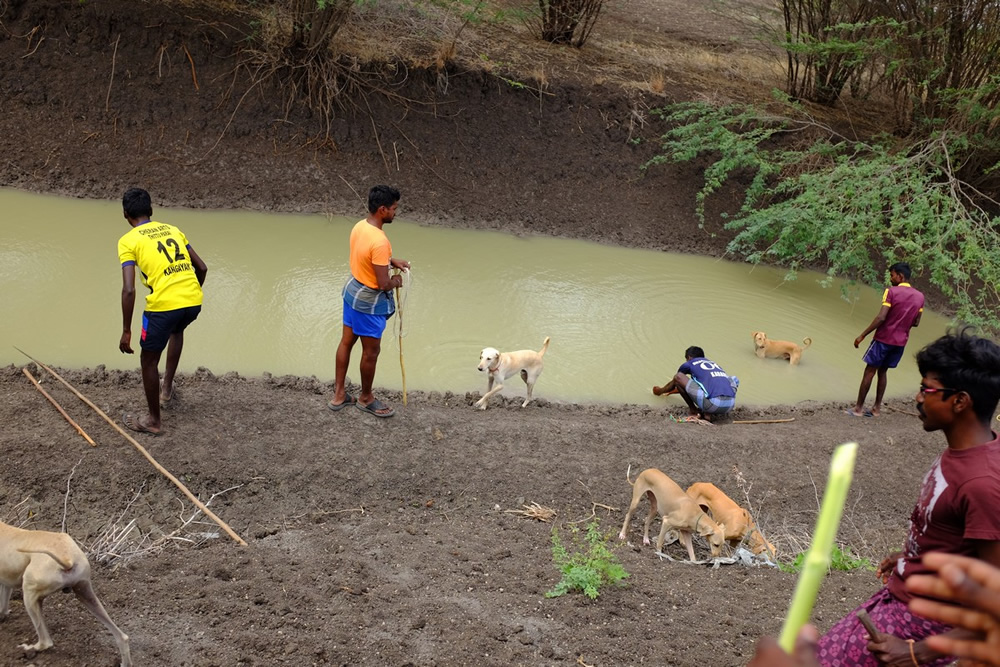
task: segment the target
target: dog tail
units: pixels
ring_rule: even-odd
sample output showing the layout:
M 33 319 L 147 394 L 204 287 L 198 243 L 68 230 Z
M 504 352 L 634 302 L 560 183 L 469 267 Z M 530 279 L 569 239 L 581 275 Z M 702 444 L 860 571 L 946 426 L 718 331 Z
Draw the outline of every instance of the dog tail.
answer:
M 43 549 L 18 549 L 18 552 L 23 553 L 39 553 L 46 554 L 58 563 L 63 570 L 68 571 L 73 568 L 73 563 L 58 556 L 50 551 Z
M 812 343 L 812 339 L 806 336 L 803 340 L 802 350 L 808 348 Z
M 630 476 L 631 464 L 628 465 L 626 476 L 626 479 L 630 485 L 634 487 L 634 482 L 631 481 Z
M 542 347 L 539 352 L 539 356 L 544 356 L 545 353 L 549 345 L 550 339 L 551 338 L 547 336 L 544 341 Z

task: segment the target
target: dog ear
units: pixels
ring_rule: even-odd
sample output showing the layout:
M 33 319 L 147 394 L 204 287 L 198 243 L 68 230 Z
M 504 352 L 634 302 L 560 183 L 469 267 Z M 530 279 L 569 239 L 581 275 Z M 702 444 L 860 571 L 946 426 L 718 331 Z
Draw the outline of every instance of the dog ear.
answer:
M 710 506 L 702 502 L 703 503 L 699 503 L 699 507 L 700 507 L 702 511 L 711 516 L 711 510 Z

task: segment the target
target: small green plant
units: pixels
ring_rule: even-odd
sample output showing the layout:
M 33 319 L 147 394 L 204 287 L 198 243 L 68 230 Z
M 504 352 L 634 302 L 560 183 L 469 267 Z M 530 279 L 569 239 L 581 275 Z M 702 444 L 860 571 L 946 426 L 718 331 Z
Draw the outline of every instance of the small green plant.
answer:
M 551 540 L 554 563 L 562 573 L 562 578 L 553 589 L 544 594 L 548 598 L 561 596 L 569 592 L 580 590 L 590 599 L 596 599 L 599 594 L 599 588 L 605 584 L 622 585 L 622 580 L 629 576 L 607 544 L 609 538 L 601 533 L 596 518 L 587 525 L 585 535 L 581 537 L 581 529 L 574 525 L 570 526 L 571 545 L 572 554 L 560 537 L 558 527 L 553 527 Z
M 850 571 L 862 569 L 875 572 L 876 567 L 870 559 L 861 557 L 851 552 L 849 546 L 842 549 L 835 544 L 832 549 L 830 566 L 831 570 Z M 801 571 L 807 552 L 800 552 L 791 563 L 778 563 L 779 569 L 785 572 L 796 573 Z

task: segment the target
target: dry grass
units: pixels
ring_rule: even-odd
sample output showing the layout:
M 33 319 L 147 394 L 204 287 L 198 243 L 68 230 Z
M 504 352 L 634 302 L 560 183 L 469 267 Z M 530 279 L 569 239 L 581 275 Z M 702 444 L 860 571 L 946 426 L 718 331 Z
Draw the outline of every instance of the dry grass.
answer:
M 769 51 L 752 39 L 724 33 L 728 30 L 751 30 L 732 19 L 717 33 L 714 46 L 668 34 L 666 25 L 652 29 L 647 22 L 668 12 L 648 10 L 662 0 L 609 0 L 588 43 L 581 49 L 553 45 L 540 40 L 524 4 L 506 0 L 487 0 L 474 7 L 457 2 L 426 3 L 403 0 L 389 0 L 371 6 L 359 5 L 330 47 L 344 60 L 363 66 L 393 64 L 406 68 L 431 68 L 441 71 L 482 70 L 541 89 L 566 84 L 606 85 L 658 96 L 675 96 L 697 89 L 722 99 L 746 100 L 767 99 L 771 89 L 784 83 L 780 54 Z M 241 15 L 254 25 L 256 42 L 264 52 L 273 51 L 290 31 L 290 19 L 276 4 L 238 8 L 229 0 L 177 0 L 184 6 L 201 4 Z M 731 39 L 720 48 L 719 40 Z
M 544 522 L 550 522 L 556 515 L 556 510 L 539 505 L 538 503 L 533 502 L 529 505 L 522 505 L 522 509 L 516 509 L 506 510 L 506 512 L 520 515 L 524 517 L 533 519 Z

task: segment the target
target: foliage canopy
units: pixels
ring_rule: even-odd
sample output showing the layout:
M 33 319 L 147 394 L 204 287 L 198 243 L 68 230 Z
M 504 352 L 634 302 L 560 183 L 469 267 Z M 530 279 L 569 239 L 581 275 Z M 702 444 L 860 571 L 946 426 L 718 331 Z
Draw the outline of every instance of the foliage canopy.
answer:
M 878 136 L 868 141 L 850 140 L 806 118 L 797 106 L 788 104 L 789 115 L 777 116 L 751 107 L 734 105 L 717 108 L 703 103 L 682 103 L 659 111 L 674 126 L 663 136 L 663 152 L 649 163 L 688 161 L 707 153 L 712 155 L 697 202 L 697 213 L 703 226 L 706 198 L 737 174 L 749 178 L 742 207 L 724 227 L 736 232 L 727 250 L 752 263 L 763 262 L 787 267 L 789 280 L 803 267 L 824 269 L 829 279 L 837 275 L 871 284 L 882 284 L 886 267 L 897 261 L 908 261 L 919 275 L 925 275 L 953 305 L 960 320 L 992 331 L 1000 329 L 997 286 L 1000 282 L 1000 221 L 979 204 L 986 196 L 958 177 L 957 167 L 972 144 L 969 135 L 942 128 L 924 139 L 902 141 L 890 136 Z M 814 138 L 792 144 L 787 137 L 809 131 Z

